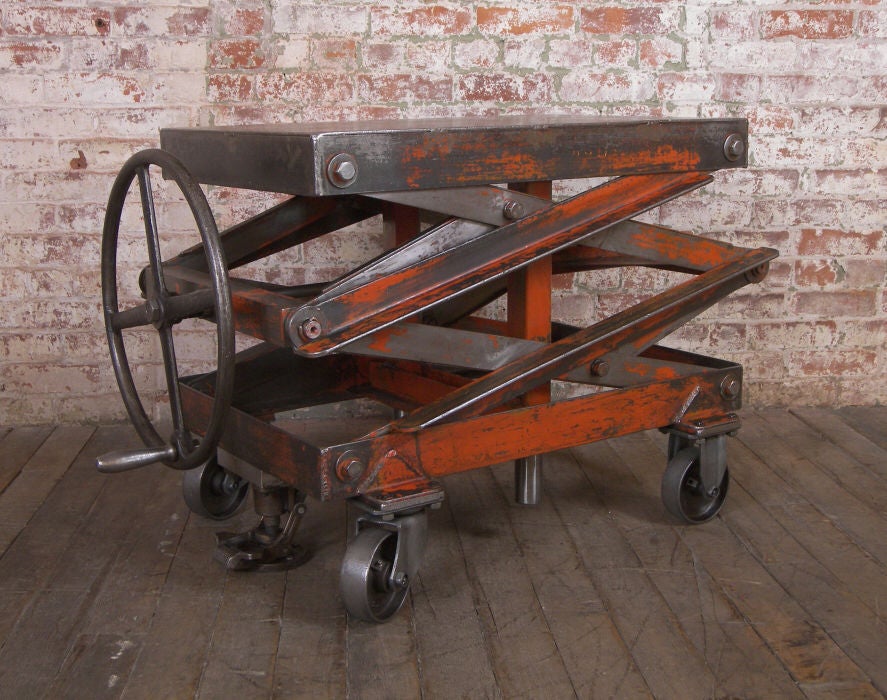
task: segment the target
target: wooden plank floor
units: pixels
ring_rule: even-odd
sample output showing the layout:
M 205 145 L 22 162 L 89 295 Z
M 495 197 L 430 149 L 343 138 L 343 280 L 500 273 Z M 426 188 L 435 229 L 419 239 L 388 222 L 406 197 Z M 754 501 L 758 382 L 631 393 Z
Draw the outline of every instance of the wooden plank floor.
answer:
M 178 474 L 159 467 L 107 477 L 94 472 L 93 458 L 104 451 L 136 444 L 129 427 L 0 428 L 0 698 L 488 698 L 883 698 L 887 686 L 887 408 L 864 409 L 744 412 L 744 427 L 728 449 L 733 484 L 721 516 L 703 526 L 681 527 L 667 520 L 659 501 L 659 481 L 665 461 L 663 435 L 646 433 L 549 455 L 543 505 L 525 508 L 511 503 L 511 468 L 505 464 L 448 478 L 446 502 L 431 518 L 427 558 L 404 609 L 389 624 L 374 626 L 346 619 L 338 597 L 338 571 L 345 546 L 345 504 L 311 504 L 300 537 L 315 553 L 309 564 L 288 573 L 228 574 L 211 558 L 217 525 L 189 513 L 181 498 Z M 224 527 L 249 527 L 252 515 L 244 510 Z

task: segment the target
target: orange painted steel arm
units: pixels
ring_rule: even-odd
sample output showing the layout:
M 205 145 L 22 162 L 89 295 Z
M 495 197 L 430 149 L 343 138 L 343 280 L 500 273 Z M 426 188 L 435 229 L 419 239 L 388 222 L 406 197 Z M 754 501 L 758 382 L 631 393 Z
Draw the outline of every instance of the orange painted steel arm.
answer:
M 288 320 L 288 332 L 295 348 L 302 354 L 321 354 L 335 350 L 348 342 L 390 324 L 461 292 L 468 290 L 527 265 L 600 230 L 641 213 L 704 184 L 712 178 L 706 173 L 691 173 L 627 176 L 610 181 L 599 187 L 485 234 L 444 253 L 432 256 L 397 272 L 370 281 L 320 305 L 308 305 L 293 312 Z M 305 340 L 299 330 L 311 319 L 316 320 L 322 330 L 315 339 Z
M 545 346 L 516 360 L 449 395 L 444 400 L 420 409 L 392 425 L 392 430 L 411 431 L 420 430 L 442 422 L 479 414 L 532 388 L 553 379 L 582 364 L 591 362 L 616 349 L 628 348 L 636 354 L 665 336 L 684 321 L 749 282 L 742 275 L 765 264 L 777 254 L 768 248 L 750 251 L 737 260 L 720 266 L 550 345 Z

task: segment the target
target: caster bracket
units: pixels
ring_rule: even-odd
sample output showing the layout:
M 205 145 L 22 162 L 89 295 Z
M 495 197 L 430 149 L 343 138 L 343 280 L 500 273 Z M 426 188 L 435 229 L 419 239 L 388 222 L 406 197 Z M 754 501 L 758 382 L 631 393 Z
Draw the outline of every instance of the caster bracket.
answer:
M 392 518 L 374 516 L 368 513 L 358 516 L 356 523 L 356 535 L 365 527 L 375 527 L 394 532 L 398 538 L 394 558 L 388 574 L 388 585 L 392 588 L 407 588 L 421 567 L 427 541 L 427 513 L 424 508 L 416 512 Z

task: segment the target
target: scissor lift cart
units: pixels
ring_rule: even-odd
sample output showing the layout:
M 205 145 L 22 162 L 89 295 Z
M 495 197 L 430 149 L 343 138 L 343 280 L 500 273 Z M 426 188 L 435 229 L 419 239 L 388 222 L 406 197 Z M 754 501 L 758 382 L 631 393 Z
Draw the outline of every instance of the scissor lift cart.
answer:
M 251 485 L 260 522 L 242 534 L 220 533 L 216 557 L 231 569 L 267 569 L 298 565 L 307 555 L 293 540 L 308 495 L 320 501 L 349 499 L 357 513 L 341 571 L 341 595 L 351 615 L 382 622 L 397 612 L 421 563 L 426 537 L 426 512 L 444 499 L 439 477 L 514 459 L 517 500 L 532 504 L 540 498 L 541 454 L 655 427 L 669 433 L 668 457 L 661 490 L 666 510 L 686 523 L 704 522 L 719 512 L 727 492 L 726 436 L 738 429 L 743 369 L 737 364 L 663 347 L 658 341 L 736 289 L 763 279 L 775 250 L 742 248 L 639 221 L 638 215 L 712 181 L 712 171 L 746 165 L 747 123 L 743 120 L 609 120 L 522 118 L 518 119 L 406 121 L 162 129 L 160 150 L 140 151 L 125 164 L 111 191 L 103 234 L 102 279 L 104 315 L 114 369 L 126 408 L 146 448 L 101 456 L 98 469 L 112 473 L 160 461 L 184 472 L 185 498 L 192 510 L 218 519 L 231 515 Z M 290 286 L 231 277 L 230 270 L 379 215 L 392 233 L 390 250 L 327 283 Z M 552 276 L 629 266 L 691 273 L 673 286 L 583 329 L 551 318 Z M 171 438 L 162 437 L 144 410 L 126 355 L 123 331 L 153 325 L 160 336 L 172 424 Z M 143 302 L 121 309 L 118 300 L 118 240 L 124 203 L 135 180 L 144 218 L 149 262 L 138 276 Z M 183 192 L 203 242 L 164 261 L 150 176 L 153 168 Z M 220 233 L 199 183 L 293 195 L 289 199 Z M 214 323 L 218 359 L 210 374 L 179 376 L 172 326 L 192 317 Z M 280 420 L 295 409 L 313 410 L 359 397 L 385 406 L 387 413 L 367 428 L 365 418 L 335 420 L 345 439 L 322 439 L 299 429 L 310 422 Z M 595 179 L 583 192 L 555 203 L 551 181 Z M 551 383 L 556 380 L 583 389 L 552 401 Z M 235 354 L 235 331 L 262 342 Z M 476 312 L 503 297 L 501 320 Z

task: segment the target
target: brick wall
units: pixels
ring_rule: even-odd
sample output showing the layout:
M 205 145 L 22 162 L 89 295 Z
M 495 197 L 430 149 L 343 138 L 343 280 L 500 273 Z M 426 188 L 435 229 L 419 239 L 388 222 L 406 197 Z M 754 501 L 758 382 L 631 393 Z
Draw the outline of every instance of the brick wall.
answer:
M 736 5 L 705 0 L 592 3 L 570 2 L 285 2 L 278 0 L 119 2 L 46 1 L 5 3 L 0 10 L 0 298 L 0 424 L 108 419 L 122 416 L 104 344 L 98 295 L 99 235 L 106 196 L 115 173 L 130 152 L 156 144 L 160 126 L 351 118 L 566 112 L 595 115 L 746 116 L 750 121 L 750 169 L 719 174 L 716 183 L 652 214 L 660 222 L 743 244 L 775 246 L 782 253 L 765 284 L 744 290 L 681 331 L 677 345 L 741 360 L 747 367 L 747 401 L 752 404 L 867 404 L 887 401 L 886 197 L 887 10 L 878 0 L 754 1 Z M 667 275 L 609 273 L 580 277 L 557 290 L 556 309 L 565 320 L 585 321 L 667 282 Z M 376 221 L 357 236 L 337 236 L 260 269 L 307 280 L 372 254 L 381 237 Z M 210 195 L 223 225 L 264 207 L 265 195 L 215 190 Z M 137 349 L 139 382 L 150 390 L 159 380 L 158 344 L 147 335 Z M 201 359 L 205 341 L 196 330 L 183 351 L 185 363 Z

